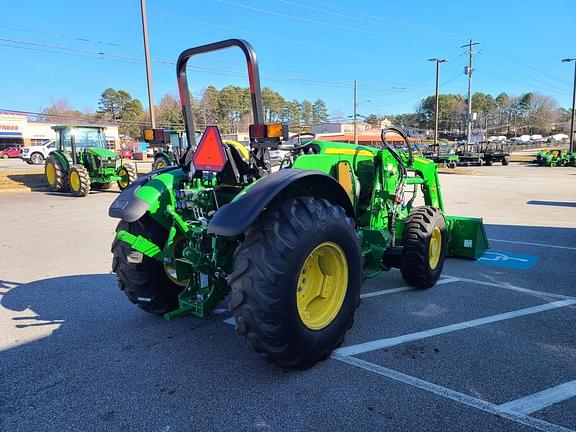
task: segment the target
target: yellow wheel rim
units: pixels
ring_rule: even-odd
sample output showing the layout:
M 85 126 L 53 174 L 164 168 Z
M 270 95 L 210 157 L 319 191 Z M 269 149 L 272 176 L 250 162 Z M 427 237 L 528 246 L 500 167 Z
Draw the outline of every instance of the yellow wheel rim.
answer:
M 155 169 L 159 169 L 164 167 L 167 166 L 164 160 L 158 160 L 155 165 Z
M 429 245 L 429 253 L 428 257 L 429 265 L 432 270 L 435 270 L 438 265 L 440 259 L 442 248 L 442 235 L 441 231 L 439 227 L 435 227 L 432 233 Z
M 79 174 L 75 171 L 71 171 L 69 181 L 71 189 L 75 192 L 79 191 L 81 182 Z
M 53 163 L 48 163 L 46 164 L 46 168 L 45 170 L 48 183 L 52 186 L 55 185 L 56 181 L 56 169 Z
M 335 319 L 342 307 L 348 286 L 348 266 L 345 254 L 337 244 L 330 242 L 324 242 L 315 248 L 306 259 L 298 277 L 297 292 L 297 307 L 299 316 L 303 324 L 311 330 L 320 330 L 326 327 Z
M 119 187 L 123 189 L 127 187 L 129 184 L 129 179 L 128 172 L 123 168 L 118 171 L 118 176 L 122 177 L 121 178 L 120 182 L 119 180 L 118 183 Z

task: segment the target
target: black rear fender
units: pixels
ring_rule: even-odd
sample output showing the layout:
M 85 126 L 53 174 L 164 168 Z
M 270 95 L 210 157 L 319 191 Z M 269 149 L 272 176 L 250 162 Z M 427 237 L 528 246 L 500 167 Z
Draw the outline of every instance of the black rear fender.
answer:
M 274 202 L 294 196 L 311 196 L 325 199 L 334 204 L 342 207 L 350 217 L 355 218 L 354 208 L 346 192 L 337 180 L 323 172 L 310 170 L 284 169 L 267 176 L 258 181 L 254 186 L 240 193 L 235 200 L 221 207 L 210 221 L 208 228 L 208 233 L 224 236 L 236 236 L 245 232 L 256 220 L 263 211 Z

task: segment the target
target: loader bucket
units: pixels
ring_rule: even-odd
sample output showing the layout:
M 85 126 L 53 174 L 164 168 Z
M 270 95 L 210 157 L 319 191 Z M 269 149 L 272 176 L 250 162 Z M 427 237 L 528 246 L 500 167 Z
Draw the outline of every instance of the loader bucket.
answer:
M 483 222 L 481 218 L 477 218 L 454 216 L 445 216 L 447 230 L 448 232 L 448 243 L 447 256 L 460 257 L 474 259 L 480 258 L 489 247 L 488 239 L 484 227 Z

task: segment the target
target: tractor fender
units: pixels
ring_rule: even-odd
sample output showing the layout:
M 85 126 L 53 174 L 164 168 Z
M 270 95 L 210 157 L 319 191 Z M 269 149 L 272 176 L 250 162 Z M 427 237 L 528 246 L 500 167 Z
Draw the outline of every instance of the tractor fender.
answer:
M 355 212 L 351 202 L 346 192 L 336 179 L 321 171 L 293 169 L 283 169 L 260 179 L 250 187 L 241 192 L 233 201 L 223 206 L 215 213 L 208 226 L 208 233 L 223 236 L 236 236 L 245 232 L 256 220 L 264 209 L 280 194 L 285 191 L 293 190 L 300 195 L 306 195 L 325 199 L 344 208 L 349 217 L 355 218 Z
M 154 178 L 160 175 L 181 168 L 178 166 L 169 166 L 151 172 L 139 178 L 128 186 L 113 202 L 110 207 L 108 213 L 110 217 L 122 219 L 127 222 L 133 222 L 141 218 L 151 208 L 152 203 L 144 200 L 136 195 L 136 191 Z
M 58 159 L 64 171 L 67 172 L 70 170 L 70 166 L 72 165 L 72 160 L 63 153 L 59 151 L 53 151 L 47 156 L 52 156 Z

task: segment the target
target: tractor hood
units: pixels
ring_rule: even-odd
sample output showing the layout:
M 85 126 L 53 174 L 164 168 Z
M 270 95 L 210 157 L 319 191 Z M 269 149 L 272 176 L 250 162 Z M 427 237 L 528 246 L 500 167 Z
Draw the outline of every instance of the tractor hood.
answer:
M 110 150 L 97 147 L 88 147 L 86 150 L 88 153 L 102 159 L 115 159 L 119 158 L 119 155 L 115 152 Z

